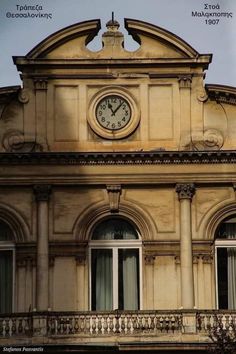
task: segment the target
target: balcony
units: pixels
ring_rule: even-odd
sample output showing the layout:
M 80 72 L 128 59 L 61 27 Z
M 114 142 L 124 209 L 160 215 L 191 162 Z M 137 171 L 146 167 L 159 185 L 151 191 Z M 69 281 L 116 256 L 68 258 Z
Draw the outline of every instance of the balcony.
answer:
M 236 312 L 217 310 L 195 311 L 178 310 L 174 311 L 124 311 L 102 312 L 38 312 L 6 314 L 0 316 L 0 346 L 18 345 L 44 345 L 48 346 L 69 345 L 87 346 L 88 347 L 96 345 L 100 346 L 119 347 L 119 350 L 138 349 L 147 349 L 160 350 L 164 348 L 183 350 L 187 348 L 200 351 L 206 349 L 210 344 L 209 334 L 212 329 L 221 327 L 232 333 L 236 325 Z

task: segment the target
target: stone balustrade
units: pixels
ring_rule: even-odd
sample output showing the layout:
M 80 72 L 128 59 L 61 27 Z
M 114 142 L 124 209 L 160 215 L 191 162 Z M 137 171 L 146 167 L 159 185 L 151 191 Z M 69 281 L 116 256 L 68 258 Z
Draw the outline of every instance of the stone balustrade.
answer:
M 19 314 L 1 315 L 0 316 L 0 338 L 14 337 L 17 336 L 28 336 L 32 335 L 32 316 L 26 313 L 21 314 L 20 312 Z
M 55 335 L 117 335 L 122 334 L 127 335 L 144 334 L 154 335 L 158 333 L 181 332 L 182 324 L 182 313 L 176 312 L 170 312 L 142 311 L 132 311 L 128 312 L 124 311 L 115 311 L 113 312 L 99 312 L 95 313 L 91 312 L 86 313 L 64 314 L 59 313 L 55 314 L 50 314 L 48 320 L 48 335 Z
M 158 340 L 158 336 L 175 336 L 181 339 L 181 334 L 189 334 L 199 336 L 208 336 L 211 330 L 220 327 L 235 333 L 236 325 L 236 311 L 211 310 L 203 311 L 192 310 L 158 311 L 122 311 L 100 312 L 89 311 L 85 312 L 53 312 L 49 311 L 43 312 L 18 313 L 12 314 L 4 314 L 0 315 L 0 342 L 9 338 L 22 338 L 45 337 L 49 338 L 76 337 L 86 337 L 97 338 L 108 337 L 137 336 L 145 338 L 156 337 L 155 340 Z
M 197 331 L 200 333 L 207 333 L 213 329 L 216 328 L 221 328 L 227 330 L 231 332 L 236 330 L 236 311 L 231 311 L 227 310 L 225 311 L 221 310 L 217 311 L 210 311 L 212 310 L 207 311 L 197 312 Z

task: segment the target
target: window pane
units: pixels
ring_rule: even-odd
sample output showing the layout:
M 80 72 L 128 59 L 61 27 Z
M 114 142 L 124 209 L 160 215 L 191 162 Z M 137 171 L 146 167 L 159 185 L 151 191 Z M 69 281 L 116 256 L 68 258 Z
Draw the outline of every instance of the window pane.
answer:
M 92 239 L 97 240 L 102 240 L 131 239 L 138 239 L 138 235 L 137 232 L 133 226 L 125 220 L 117 218 L 111 218 L 113 219 L 106 220 L 100 223 L 94 230 Z
M 139 249 L 119 249 L 118 258 L 118 272 L 119 280 L 118 284 L 119 288 L 119 309 L 124 310 L 135 310 L 139 309 Z
M 112 249 L 92 249 L 92 268 L 91 272 L 92 280 L 92 310 L 113 310 L 113 286 L 112 263 Z
M 12 287 L 13 259 L 12 251 L 1 251 L 0 254 L 0 313 L 9 312 L 13 311 L 12 310 Z
M 228 239 L 236 239 L 236 223 L 226 222 L 225 222 L 220 225 L 218 235 L 219 238 Z

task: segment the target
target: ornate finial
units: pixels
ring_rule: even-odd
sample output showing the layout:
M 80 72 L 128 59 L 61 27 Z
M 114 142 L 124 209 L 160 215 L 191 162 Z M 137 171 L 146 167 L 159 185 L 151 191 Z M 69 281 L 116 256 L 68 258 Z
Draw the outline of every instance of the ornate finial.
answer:
M 114 12 L 112 12 L 112 19 L 107 22 L 106 25 L 107 29 L 110 31 L 116 31 L 118 30 L 120 26 L 119 22 L 114 19 Z

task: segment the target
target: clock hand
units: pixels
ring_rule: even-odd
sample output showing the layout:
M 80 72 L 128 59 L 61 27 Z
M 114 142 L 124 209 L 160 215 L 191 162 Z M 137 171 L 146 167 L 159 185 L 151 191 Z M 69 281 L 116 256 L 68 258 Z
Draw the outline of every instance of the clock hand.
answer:
M 118 107 L 113 111 L 112 116 L 115 115 L 115 114 L 120 108 L 123 104 L 125 102 L 123 102 L 119 105 L 118 106 Z
M 109 103 L 108 102 L 108 107 L 112 112 L 112 116 L 114 113 L 114 112 L 111 104 Z

